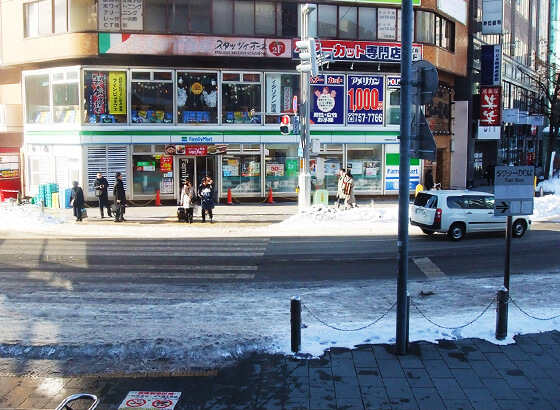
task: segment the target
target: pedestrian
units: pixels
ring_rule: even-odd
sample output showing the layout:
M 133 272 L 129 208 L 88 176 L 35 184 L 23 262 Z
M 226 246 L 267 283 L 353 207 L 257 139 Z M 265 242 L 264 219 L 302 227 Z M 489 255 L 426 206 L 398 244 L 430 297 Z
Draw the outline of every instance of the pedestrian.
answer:
M 429 168 L 426 172 L 424 178 L 424 186 L 425 190 L 431 190 L 434 186 L 433 172 L 431 168 Z
M 120 222 L 125 221 L 124 216 L 126 204 L 126 194 L 122 180 L 122 176 L 120 172 L 116 172 L 116 181 L 113 189 L 114 203 L 116 207 L 114 214 L 115 214 L 114 222 Z
M 73 214 L 76 218 L 76 221 L 82 221 L 82 209 L 85 203 L 84 195 L 82 189 L 79 185 L 78 181 L 73 181 L 73 187 L 71 191 L 70 203 L 73 208 Z
M 344 205 L 344 209 L 353 208 L 357 207 L 356 202 L 354 194 L 354 179 L 352 174 L 350 170 L 347 170 L 345 175 L 344 190 L 345 198 Z
M 95 190 L 95 196 L 98 198 L 101 218 L 104 218 L 104 209 L 106 206 L 107 210 L 108 217 L 112 217 L 112 214 L 108 197 L 108 183 L 107 179 L 103 176 L 101 172 L 97 172 L 97 177 L 94 182 L 93 186 Z
M 185 222 L 189 223 L 193 223 L 194 204 L 196 199 L 196 195 L 195 190 L 190 181 L 186 180 L 183 188 L 181 192 L 181 205 L 186 211 L 186 217 Z
M 486 173 L 487 184 L 488 186 L 493 185 L 494 185 L 495 177 L 495 165 L 493 161 L 491 161 L 490 164 L 487 165 L 485 175 Z
M 337 193 L 335 202 L 335 206 L 336 208 L 340 208 L 342 202 L 344 201 L 345 197 L 343 190 L 345 176 L 346 174 L 346 170 L 342 167 L 339 171 L 338 176 Z
M 213 182 L 210 176 L 206 176 L 202 181 L 198 189 L 198 195 L 201 201 L 201 205 L 202 223 L 205 223 L 206 219 L 205 218 L 207 212 L 211 223 L 213 220 L 214 196 Z

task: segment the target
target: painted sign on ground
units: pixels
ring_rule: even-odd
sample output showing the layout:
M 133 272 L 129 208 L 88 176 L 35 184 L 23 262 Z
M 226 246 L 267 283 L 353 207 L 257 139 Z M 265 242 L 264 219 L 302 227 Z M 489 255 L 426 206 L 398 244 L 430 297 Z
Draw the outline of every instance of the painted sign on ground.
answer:
M 130 391 L 119 407 L 119 410 L 142 409 L 161 410 L 159 409 L 173 410 L 178 402 L 181 392 L 165 392 L 143 391 Z

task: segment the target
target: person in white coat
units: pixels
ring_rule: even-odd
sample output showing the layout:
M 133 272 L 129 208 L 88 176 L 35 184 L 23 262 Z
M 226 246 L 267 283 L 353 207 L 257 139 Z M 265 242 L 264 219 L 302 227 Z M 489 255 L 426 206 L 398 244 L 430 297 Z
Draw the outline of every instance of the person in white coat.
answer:
M 196 199 L 196 195 L 195 190 L 190 181 L 186 180 L 183 188 L 181 192 L 181 206 L 185 209 L 186 213 L 186 217 L 185 222 L 189 223 L 193 223 L 194 205 Z
M 350 170 L 347 170 L 344 179 L 344 195 L 345 193 L 344 209 L 353 208 L 357 206 L 355 197 L 354 192 L 354 180 Z

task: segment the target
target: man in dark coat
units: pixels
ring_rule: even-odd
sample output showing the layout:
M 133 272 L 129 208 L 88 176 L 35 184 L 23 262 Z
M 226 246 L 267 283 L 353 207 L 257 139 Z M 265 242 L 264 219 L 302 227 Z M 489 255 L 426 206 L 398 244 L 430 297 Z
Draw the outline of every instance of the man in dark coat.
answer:
M 107 208 L 108 217 L 112 217 L 112 214 L 109 202 L 108 195 L 108 183 L 107 179 L 103 176 L 101 172 L 97 172 L 97 177 L 94 182 L 93 186 L 95 190 L 95 195 L 98 197 L 101 216 L 101 218 L 104 218 L 104 208 Z
M 125 211 L 126 201 L 126 194 L 122 180 L 122 176 L 120 172 L 117 172 L 115 176 L 116 176 L 116 181 L 113 189 L 114 201 L 116 208 L 115 217 L 114 222 L 120 222 L 125 221 L 123 216 Z
M 73 181 L 73 187 L 71 192 L 70 203 L 73 208 L 73 214 L 76 218 L 76 221 L 82 221 L 82 209 L 84 205 L 85 201 L 83 191 L 81 187 L 79 187 L 79 183 L 77 181 Z
M 424 182 L 424 186 L 425 190 L 431 190 L 434 186 L 433 172 L 431 168 L 429 168 L 426 173 L 425 175 Z
M 208 212 L 211 224 L 213 220 L 214 196 L 214 192 L 213 183 L 212 179 L 208 176 L 203 178 L 203 179 L 198 189 L 198 195 L 201 199 L 202 217 L 202 223 L 205 223 L 206 219 L 205 216 Z

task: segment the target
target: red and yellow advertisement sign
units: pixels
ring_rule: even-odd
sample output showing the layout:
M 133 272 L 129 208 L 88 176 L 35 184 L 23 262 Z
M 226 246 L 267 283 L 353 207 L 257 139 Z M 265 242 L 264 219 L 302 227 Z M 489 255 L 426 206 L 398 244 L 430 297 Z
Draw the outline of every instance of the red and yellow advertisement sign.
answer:
M 160 171 L 163 172 L 168 172 L 172 171 L 173 167 L 173 157 L 171 156 L 162 156 L 160 160 Z

